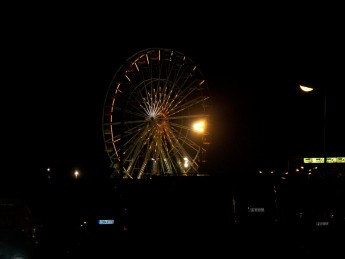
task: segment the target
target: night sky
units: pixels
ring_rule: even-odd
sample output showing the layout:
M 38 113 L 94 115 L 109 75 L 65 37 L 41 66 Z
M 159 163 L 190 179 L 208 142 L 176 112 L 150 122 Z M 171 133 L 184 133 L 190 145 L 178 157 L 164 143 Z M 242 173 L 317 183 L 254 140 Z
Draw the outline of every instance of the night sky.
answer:
M 106 176 L 109 163 L 104 147 L 101 124 L 104 98 L 110 82 L 116 71 L 125 60 L 137 52 L 147 48 L 167 48 L 181 52 L 193 60 L 202 72 L 210 89 L 214 111 L 212 121 L 213 136 L 209 156 L 214 172 L 231 173 L 244 167 L 255 166 L 258 161 L 265 161 L 267 166 L 284 166 L 290 156 L 321 156 L 323 147 L 323 95 L 316 92 L 310 95 L 302 94 L 298 89 L 298 84 L 307 84 L 326 90 L 328 99 L 327 108 L 327 151 L 336 156 L 345 156 L 344 47 L 340 17 L 327 12 L 327 20 L 319 12 L 309 10 L 306 16 L 303 10 L 292 12 L 280 9 L 276 13 L 241 10 L 241 15 L 234 9 L 228 12 L 218 10 L 190 10 L 164 7 L 160 12 L 116 8 L 111 10 L 96 12 L 90 6 L 85 9 L 49 8 L 44 12 L 17 12 L 7 21 L 3 35 L 4 74 L 6 79 L 2 86 L 2 176 L 33 178 L 44 173 L 47 167 L 55 168 L 67 175 L 77 169 L 84 173 L 87 177 Z

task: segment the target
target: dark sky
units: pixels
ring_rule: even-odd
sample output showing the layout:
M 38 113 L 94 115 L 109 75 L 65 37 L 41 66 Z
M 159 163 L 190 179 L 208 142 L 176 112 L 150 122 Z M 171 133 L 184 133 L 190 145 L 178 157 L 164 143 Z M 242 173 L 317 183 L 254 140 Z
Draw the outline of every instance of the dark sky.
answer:
M 91 176 L 102 173 L 108 166 L 108 158 L 104 150 L 101 122 L 104 98 L 109 84 L 116 71 L 125 60 L 137 52 L 147 48 L 157 47 L 168 48 L 185 54 L 198 65 L 208 83 L 213 103 L 213 140 L 210 158 L 217 171 L 239 170 L 242 165 L 254 164 L 258 159 L 281 164 L 286 162 L 289 156 L 312 154 L 319 155 L 322 150 L 322 132 L 323 100 L 321 95 L 317 93 L 307 96 L 298 91 L 298 84 L 310 84 L 327 90 L 327 146 L 332 155 L 345 157 L 344 124 L 344 45 L 340 17 L 327 11 L 327 20 L 320 9 L 307 12 L 277 8 L 276 12 L 241 9 L 239 14 L 234 7 L 229 13 L 220 9 L 207 10 L 207 8 L 186 10 L 176 7 L 169 11 L 167 6 L 158 12 L 151 10 L 116 8 L 97 11 L 90 6 L 85 9 L 49 8 L 44 12 L 16 12 L 7 20 L 2 38 L 5 43 L 2 48 L 5 82 L 2 87 L 2 104 L 3 174 L 35 175 L 40 174 L 49 166 L 67 172 L 79 169 Z

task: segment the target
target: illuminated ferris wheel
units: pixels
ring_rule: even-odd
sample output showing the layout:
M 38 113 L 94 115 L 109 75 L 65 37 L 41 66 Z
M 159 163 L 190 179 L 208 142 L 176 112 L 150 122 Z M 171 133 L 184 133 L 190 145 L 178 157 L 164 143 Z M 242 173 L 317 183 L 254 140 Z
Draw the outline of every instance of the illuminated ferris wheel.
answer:
M 191 59 L 181 53 L 170 49 L 152 48 L 140 51 L 131 56 L 117 70 L 109 86 L 104 103 L 102 123 L 105 148 L 110 160 L 110 164 L 114 171 L 124 178 L 141 179 L 156 176 L 185 176 L 198 174 L 202 163 L 205 162 L 205 155 L 209 134 L 207 124 L 210 103 L 207 84 L 201 72 Z M 196 133 L 199 128 L 201 134 Z

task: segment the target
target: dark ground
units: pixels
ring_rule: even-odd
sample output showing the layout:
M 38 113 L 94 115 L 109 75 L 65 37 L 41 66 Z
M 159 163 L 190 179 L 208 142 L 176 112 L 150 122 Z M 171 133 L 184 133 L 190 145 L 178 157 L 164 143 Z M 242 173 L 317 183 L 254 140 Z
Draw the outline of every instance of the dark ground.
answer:
M 94 258 L 114 257 L 118 255 L 133 256 L 167 257 L 172 256 L 202 256 L 209 254 L 214 258 L 222 258 L 234 255 L 246 256 L 298 256 L 335 255 L 341 252 L 344 241 L 345 219 L 343 182 L 313 183 L 308 185 L 295 182 L 276 183 L 267 179 L 263 180 L 253 176 L 248 178 L 208 177 L 157 178 L 150 180 L 131 181 L 114 179 L 106 181 L 72 181 L 68 182 L 46 181 L 30 185 L 19 185 L 16 191 L 8 190 L 1 195 L 20 200 L 30 208 L 33 225 L 36 229 L 38 244 L 34 245 L 34 258 L 89 258 L 92 253 Z M 115 224 L 102 226 L 97 224 L 97 219 L 115 219 Z M 264 212 L 249 213 L 249 208 L 264 208 Z M 317 222 L 326 222 L 330 225 L 317 227 Z M 273 191 L 273 185 L 278 190 L 276 195 Z

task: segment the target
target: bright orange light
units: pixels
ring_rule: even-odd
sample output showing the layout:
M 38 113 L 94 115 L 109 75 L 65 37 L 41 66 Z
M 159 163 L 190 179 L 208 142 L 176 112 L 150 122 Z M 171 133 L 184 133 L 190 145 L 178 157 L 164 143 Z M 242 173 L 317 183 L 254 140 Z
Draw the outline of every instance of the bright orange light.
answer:
M 201 121 L 197 122 L 193 124 L 193 128 L 195 132 L 201 133 L 205 131 L 205 121 Z

